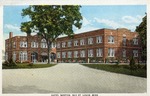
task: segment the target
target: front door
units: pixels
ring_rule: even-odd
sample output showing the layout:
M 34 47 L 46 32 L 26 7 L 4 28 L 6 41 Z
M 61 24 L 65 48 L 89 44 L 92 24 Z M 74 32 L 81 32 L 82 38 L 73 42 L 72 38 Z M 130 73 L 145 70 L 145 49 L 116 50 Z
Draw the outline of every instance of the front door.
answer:
M 34 63 L 38 61 L 38 53 L 34 52 L 32 53 L 31 54 L 31 61 Z
M 53 63 L 56 58 L 56 54 L 55 53 L 51 53 L 51 60 Z

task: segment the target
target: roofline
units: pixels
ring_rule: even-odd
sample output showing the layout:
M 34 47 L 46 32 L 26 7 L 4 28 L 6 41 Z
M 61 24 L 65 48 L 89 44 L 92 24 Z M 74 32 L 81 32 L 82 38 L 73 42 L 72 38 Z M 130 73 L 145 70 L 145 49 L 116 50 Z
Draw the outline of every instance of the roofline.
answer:
M 8 37 L 8 39 L 5 39 L 5 41 L 13 38 L 22 37 L 28 37 L 26 36 L 15 36 L 11 38 Z M 35 35 L 29 35 L 32 36 L 37 36 L 37 34 Z
M 122 28 L 112 29 L 107 28 L 103 28 L 101 29 L 97 29 L 89 31 L 86 31 L 85 33 L 85 31 L 81 33 L 75 33 L 74 36 L 81 34 L 89 33 L 89 32 L 102 30 L 116 30 L 116 31 L 120 29 L 125 29 L 131 32 L 132 32 L 132 31 L 126 28 Z M 63 37 L 59 37 L 56 39 L 61 38 L 65 38 L 69 36 L 65 36 Z

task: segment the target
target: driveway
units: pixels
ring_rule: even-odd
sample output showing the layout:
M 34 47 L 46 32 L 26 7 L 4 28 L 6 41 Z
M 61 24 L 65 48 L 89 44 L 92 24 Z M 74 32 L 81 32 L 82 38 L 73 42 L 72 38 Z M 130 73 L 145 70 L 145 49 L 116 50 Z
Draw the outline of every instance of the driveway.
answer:
M 145 93 L 146 91 L 147 83 L 147 79 L 138 77 L 125 75 L 98 70 L 86 67 L 82 65 L 76 64 L 59 64 L 52 67 L 47 68 L 35 69 L 12 69 L 2 70 L 2 77 L 3 75 L 2 82 L 2 92 L 5 93 Z

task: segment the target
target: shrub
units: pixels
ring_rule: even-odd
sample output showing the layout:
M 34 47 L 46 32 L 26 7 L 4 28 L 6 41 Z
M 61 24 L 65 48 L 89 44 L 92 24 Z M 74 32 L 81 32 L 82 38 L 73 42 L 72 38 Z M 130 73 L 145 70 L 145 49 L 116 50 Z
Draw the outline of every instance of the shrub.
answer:
M 12 61 L 11 65 L 13 66 L 17 66 L 16 62 Z
M 146 70 L 147 68 L 147 64 L 144 64 L 146 65 L 142 68 Z
M 32 67 L 33 65 L 33 63 L 29 63 L 28 66 Z
M 71 58 L 68 58 L 67 62 L 70 63 L 72 62 Z
M 11 59 L 10 58 L 9 62 L 11 66 L 17 66 L 16 62 L 15 62 Z
M 109 57 L 105 58 L 105 63 L 109 63 L 109 58 L 107 58 Z
M 134 57 L 132 56 L 130 60 L 130 64 L 128 65 L 130 65 L 130 69 L 131 71 L 136 69 Z
M 119 58 L 116 62 L 117 67 L 118 66 L 120 62 Z
M 8 63 L 10 62 L 6 61 L 1 64 L 4 66 L 8 66 L 10 64 Z
M 21 61 L 20 60 L 16 60 L 16 63 L 21 63 Z
M 27 61 L 22 62 L 24 63 L 30 63 L 28 59 Z
M 11 59 L 8 60 L 10 61 L 5 61 L 2 65 L 2 69 L 15 68 L 17 66 L 16 62 L 15 62 Z
M 86 63 L 86 59 L 84 58 L 80 58 L 80 62 L 78 63 Z

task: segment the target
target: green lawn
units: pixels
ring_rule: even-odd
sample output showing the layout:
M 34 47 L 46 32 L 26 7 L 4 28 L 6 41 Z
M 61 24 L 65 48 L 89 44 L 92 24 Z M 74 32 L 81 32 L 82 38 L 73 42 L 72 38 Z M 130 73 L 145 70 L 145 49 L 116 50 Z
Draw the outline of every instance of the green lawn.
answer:
M 16 66 L 8 66 L 4 65 L 3 64 L 2 69 L 27 69 L 38 68 L 42 68 L 51 67 L 57 64 L 32 64 L 34 65 L 24 64 L 26 63 L 23 64 L 19 63 L 21 64 L 16 64 Z
M 145 75 L 147 75 L 146 68 L 145 70 L 144 65 L 140 65 L 140 68 L 138 68 L 132 71 L 130 70 L 130 66 L 128 65 L 120 65 L 116 66 L 118 65 L 113 65 L 99 64 L 82 64 L 82 65 L 92 68 L 101 70 L 105 70 L 106 71 L 118 73 L 130 75 L 141 77 L 146 77 L 144 78 L 148 77 Z

